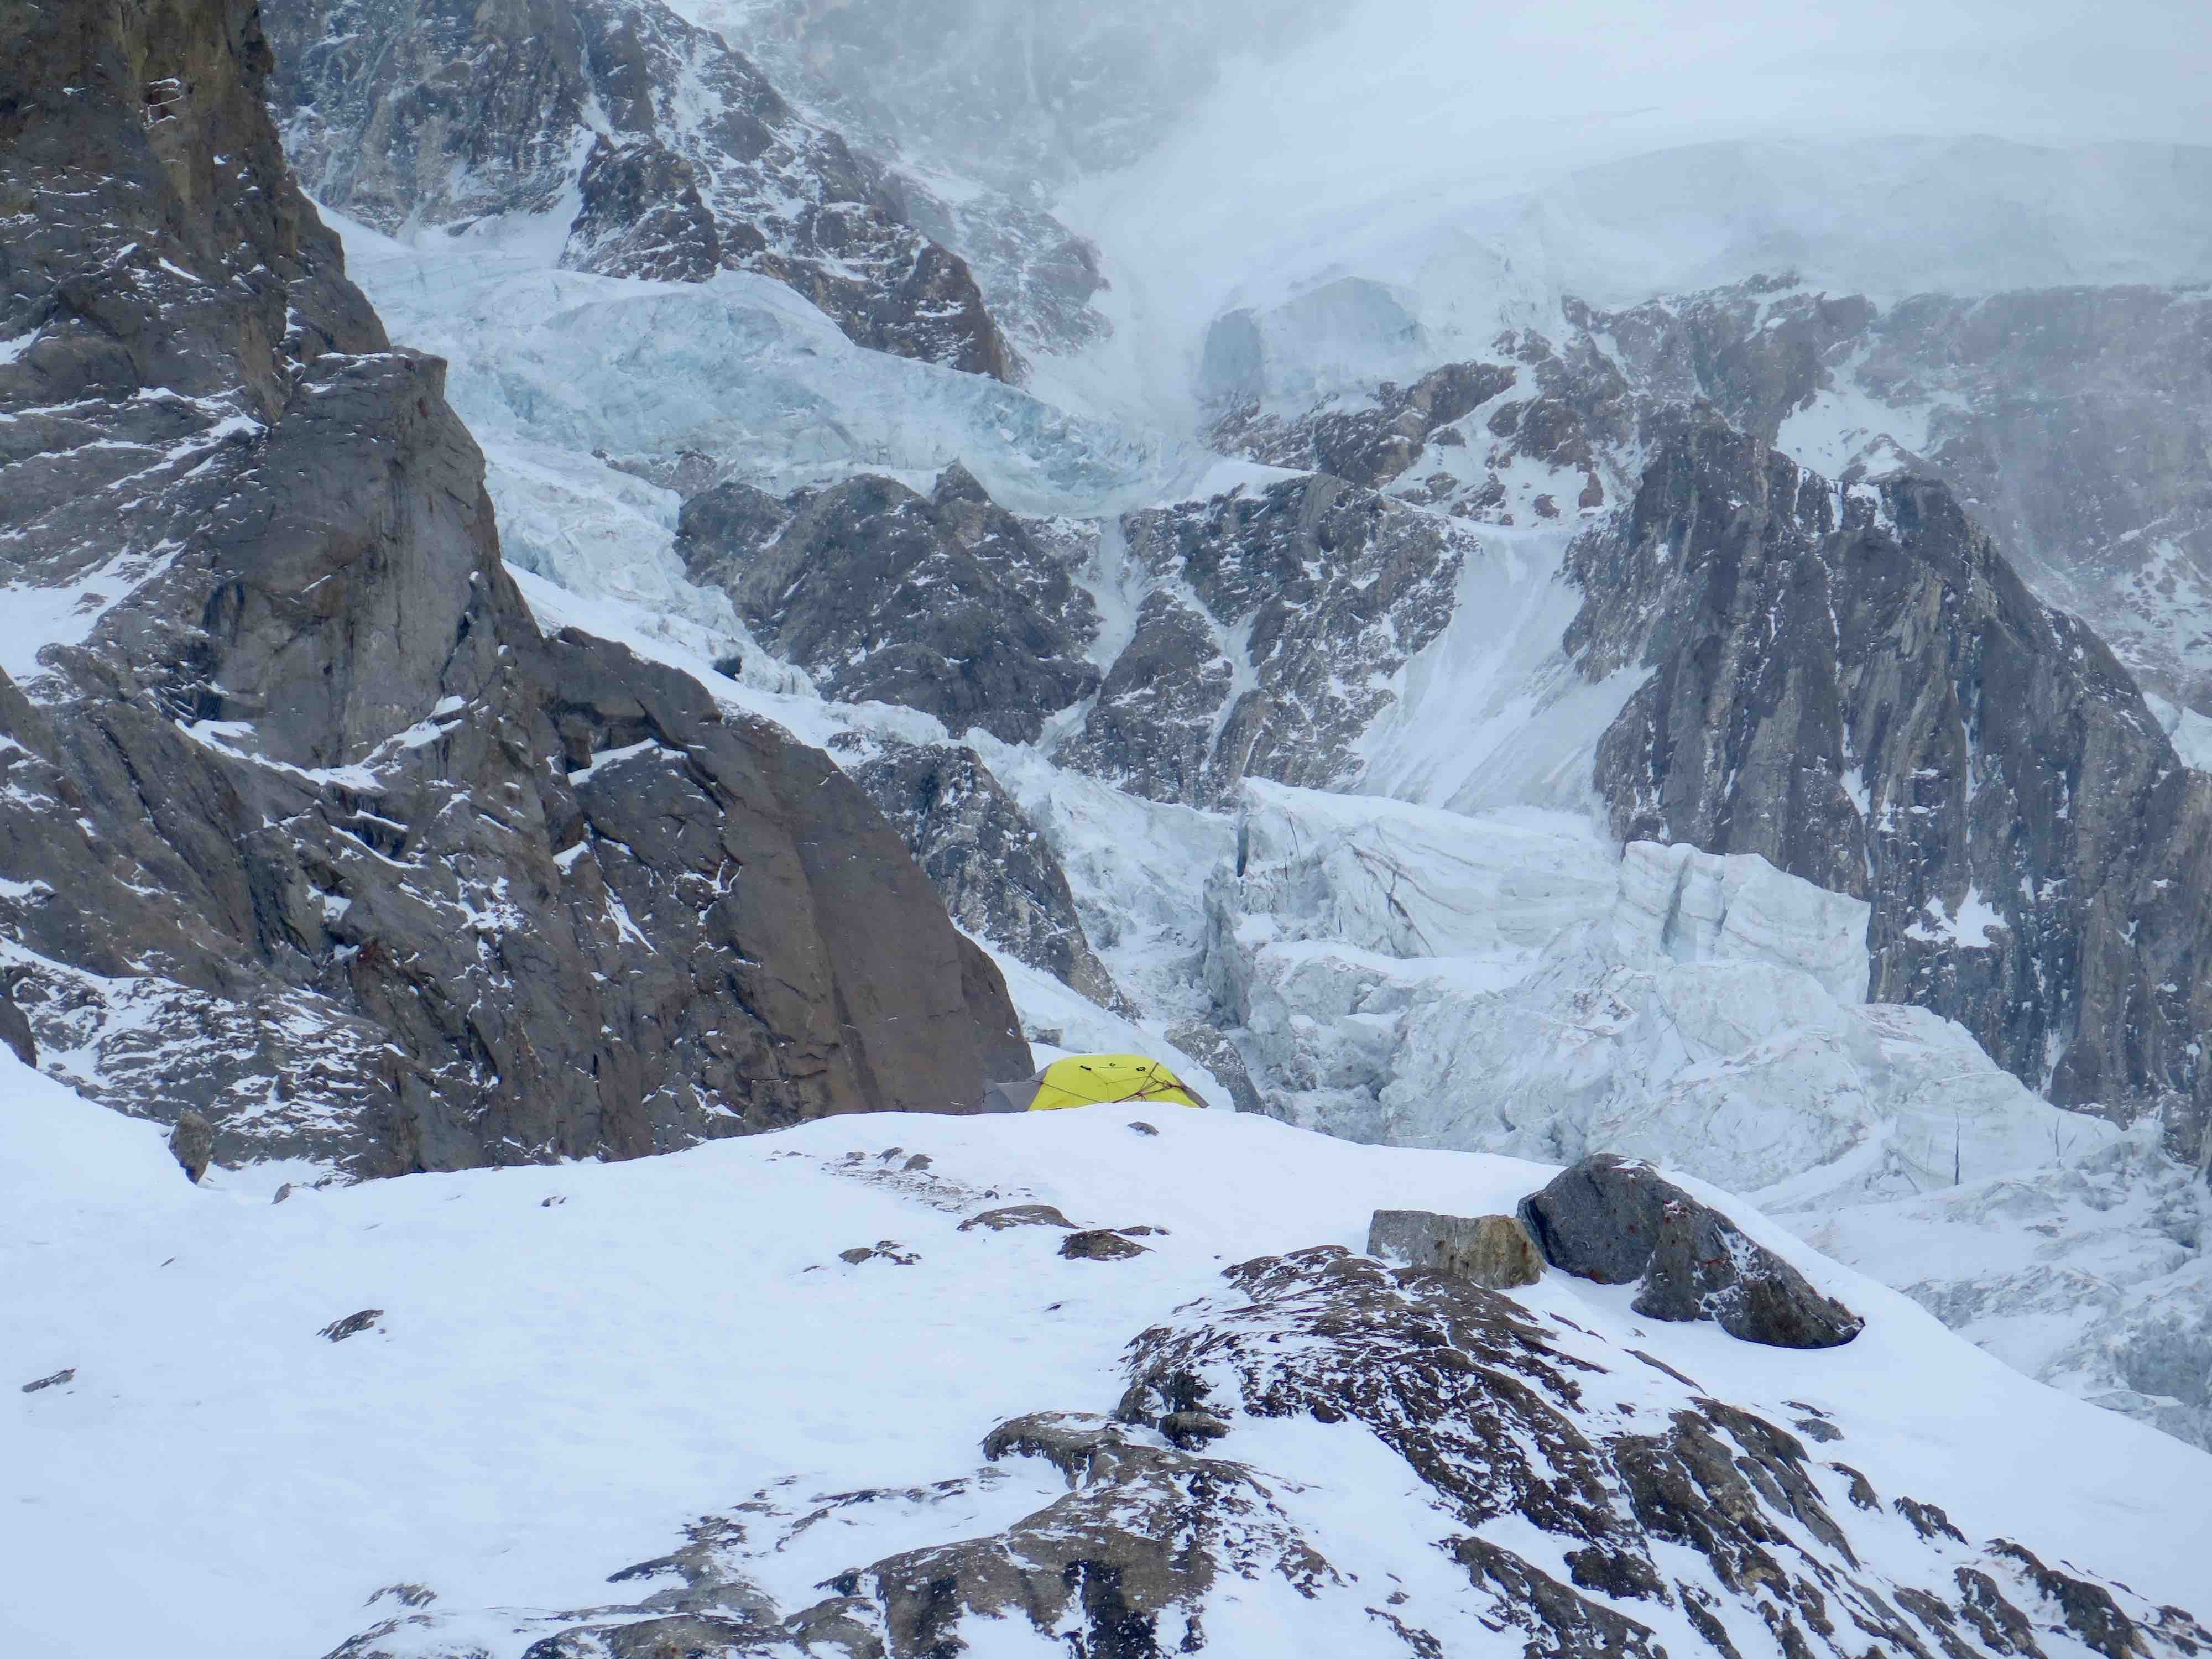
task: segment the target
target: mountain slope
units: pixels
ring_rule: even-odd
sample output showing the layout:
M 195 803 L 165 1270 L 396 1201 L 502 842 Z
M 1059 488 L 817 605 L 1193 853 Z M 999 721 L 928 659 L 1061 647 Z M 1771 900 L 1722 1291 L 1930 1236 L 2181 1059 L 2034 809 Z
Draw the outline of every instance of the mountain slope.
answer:
M 478 451 L 444 401 L 441 364 L 391 349 L 283 166 L 260 94 L 269 59 L 252 4 L 181 0 L 149 11 L 9 14 L 9 187 L 46 204 L 0 228 L 16 281 L 8 303 L 4 604 L 2 952 L 45 1064 L 110 1103 L 167 1119 L 191 1108 L 214 1120 L 218 1158 L 299 1157 L 366 1174 L 557 1157 L 635 1155 L 767 1123 L 864 1107 L 971 1108 L 987 1080 L 1029 1065 L 995 967 L 960 935 L 881 817 L 826 759 L 762 722 L 726 716 L 694 682 L 580 635 L 541 635 L 501 565 Z
M 486 217 L 545 216 L 570 268 L 699 283 L 720 269 L 754 270 L 787 283 L 823 309 L 859 344 L 1011 381 L 1019 368 L 964 264 L 908 223 L 898 189 L 835 133 L 800 117 L 747 59 L 654 0 L 502 0 L 494 6 L 431 0 L 274 0 L 266 13 L 283 67 L 270 88 L 294 162 L 316 198 L 388 232 L 443 228 L 457 234 Z

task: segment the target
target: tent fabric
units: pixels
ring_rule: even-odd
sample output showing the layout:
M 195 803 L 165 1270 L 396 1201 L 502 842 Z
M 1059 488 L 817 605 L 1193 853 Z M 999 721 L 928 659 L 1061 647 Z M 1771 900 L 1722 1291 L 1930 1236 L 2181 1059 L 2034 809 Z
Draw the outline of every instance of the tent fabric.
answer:
M 1099 1103 L 1141 1101 L 1204 1108 L 1206 1103 L 1162 1062 L 1149 1056 L 1123 1054 L 1075 1055 L 1049 1063 L 1035 1076 L 1036 1089 L 1027 1110 L 1061 1109 Z
M 1036 1076 L 1013 1082 L 988 1085 L 985 1091 L 983 1110 L 988 1113 L 1014 1113 L 1029 1111 L 1041 1085 L 1042 1075 L 1042 1072 Z

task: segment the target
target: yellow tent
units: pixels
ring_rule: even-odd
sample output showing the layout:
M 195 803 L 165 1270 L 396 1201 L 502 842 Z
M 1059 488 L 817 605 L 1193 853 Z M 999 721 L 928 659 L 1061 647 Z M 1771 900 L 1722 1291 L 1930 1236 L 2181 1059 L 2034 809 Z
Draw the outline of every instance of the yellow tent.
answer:
M 1161 1061 L 1148 1056 L 1127 1054 L 1079 1054 L 1049 1063 L 1028 1080 L 990 1085 L 986 1097 L 986 1110 L 1004 1112 L 1060 1109 L 1100 1103 L 1159 1103 L 1204 1109 L 1206 1103 Z

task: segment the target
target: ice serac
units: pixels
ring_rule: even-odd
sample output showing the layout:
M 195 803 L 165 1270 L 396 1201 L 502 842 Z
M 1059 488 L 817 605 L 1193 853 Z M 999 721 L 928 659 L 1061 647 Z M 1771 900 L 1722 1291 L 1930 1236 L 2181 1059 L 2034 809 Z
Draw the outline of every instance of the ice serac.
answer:
M 1719 857 L 1677 845 L 1632 844 L 1622 858 L 1567 816 L 1504 811 L 1477 817 L 1248 782 L 1238 857 L 1207 884 L 1206 981 L 1254 1063 L 1254 1082 L 1294 1121 L 1363 1140 L 1486 1149 L 1569 1163 L 1601 1151 L 1647 1158 L 1787 1207 L 1911 1194 L 1954 1174 L 2029 1170 L 2051 1158 L 2055 1131 L 2077 1152 L 2113 1139 L 2111 1126 L 2052 1108 L 1991 1063 L 1964 1030 L 1920 1008 L 1865 1005 L 1867 905 L 1778 872 L 1756 856 Z
M 167 0 L 152 7 L 14 8 L 0 29 L 7 191 L 40 208 L 0 222 L 0 255 L 15 275 L 0 327 L 19 347 L 0 368 L 6 551 L 0 555 L 0 952 L 46 1069 L 112 1105 L 167 1121 L 192 1109 L 214 1125 L 216 1159 L 299 1155 L 363 1173 L 646 1152 L 842 1110 L 972 1108 L 987 1078 L 1028 1059 L 996 969 L 956 931 L 896 836 L 830 761 L 758 720 L 726 714 L 695 680 L 574 632 L 542 636 L 502 568 L 478 450 L 444 401 L 441 363 L 392 349 L 284 165 L 262 95 L 270 58 L 251 0 Z
M 862 345 L 1008 380 L 1019 363 L 992 318 L 966 264 L 908 222 L 898 188 L 837 134 L 799 117 L 749 59 L 652 0 L 271 0 L 265 12 L 281 64 L 271 89 L 295 164 L 317 198 L 390 233 L 425 227 L 458 231 L 495 215 L 547 215 L 571 222 L 562 263 L 604 273 L 702 282 L 718 268 L 752 270 L 789 283 Z
M 1449 623 L 1462 562 L 1481 554 L 1472 533 L 1333 477 L 1316 475 L 1127 516 L 1121 526 L 1137 579 L 1146 586 L 1132 635 L 1114 662 L 1081 732 L 1055 753 L 1060 763 L 1114 781 L 1149 799 L 1210 806 L 1229 799 L 1246 775 L 1317 787 L 1346 782 L 1358 769 L 1352 750 L 1371 720 L 1395 699 L 1390 678 Z
M 2060 1101 L 2124 1108 L 2181 1098 L 2180 1135 L 2202 1124 L 2212 1075 L 2201 1060 L 2212 991 L 2190 967 L 2212 942 L 2203 862 L 2212 847 L 2212 783 L 2185 769 L 2127 672 L 2088 627 L 2038 600 L 1944 484 L 1906 475 L 1839 488 L 1715 419 L 1688 415 L 1668 423 L 1632 504 L 1576 544 L 1569 564 L 1586 598 L 1566 643 L 1591 678 L 1641 665 L 1650 676 L 1600 742 L 1595 775 L 1616 835 L 1761 855 L 1781 871 L 1869 901 L 1872 996 L 1923 1006 L 1961 1023 L 2005 1068 Z

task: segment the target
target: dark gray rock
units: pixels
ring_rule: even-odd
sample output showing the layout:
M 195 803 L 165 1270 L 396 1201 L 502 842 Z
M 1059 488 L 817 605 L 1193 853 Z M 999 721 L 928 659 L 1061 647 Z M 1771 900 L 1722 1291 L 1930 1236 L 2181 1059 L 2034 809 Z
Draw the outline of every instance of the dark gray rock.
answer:
M 1546 1262 L 1520 1219 L 1496 1214 L 1471 1218 L 1413 1211 L 1383 1210 L 1373 1213 L 1366 1253 L 1396 1263 L 1426 1267 L 1463 1279 L 1490 1290 L 1503 1291 L 1534 1285 L 1541 1279 Z
M 690 162 L 652 137 L 636 137 L 616 144 L 596 137 L 579 176 L 581 206 L 571 228 L 565 262 L 576 269 L 665 281 L 703 282 L 721 267 L 722 246 L 719 227 L 698 191 L 696 170 Z
M 1058 1253 L 1066 1259 L 1106 1261 L 1127 1259 L 1147 1253 L 1147 1248 L 1121 1235 L 1121 1231 L 1100 1229 L 1073 1231 L 1062 1239 Z
M 198 1185 L 211 1159 L 215 1141 L 215 1129 L 207 1118 L 197 1110 L 188 1109 L 179 1115 L 167 1140 L 168 1149 L 191 1182 Z
M 574 633 L 543 638 L 501 567 L 478 453 L 444 401 L 438 363 L 392 350 L 283 165 L 262 94 L 270 55 L 246 0 L 179 0 L 174 15 L 16 9 L 0 19 L 0 102 L 16 111 L 0 191 L 52 205 L 0 222 L 0 261 L 13 273 L 0 324 L 30 345 L 0 369 L 1 580 L 87 586 L 85 617 L 21 685 L 0 675 L 0 865 L 23 884 L 0 902 L 19 976 L 12 992 L 45 1048 L 89 1057 L 73 1081 L 103 1102 L 170 1123 L 193 1109 L 214 1125 L 217 1159 L 305 1155 L 368 1174 L 581 1156 L 627 1157 L 847 1109 L 972 1110 L 986 1079 L 1033 1069 L 995 968 L 956 930 L 898 839 L 830 761 L 763 723 L 726 718 L 696 681 Z M 145 81 L 192 88 L 148 117 Z
M 866 742 L 855 738 L 849 750 L 842 740 L 832 744 L 848 773 L 900 835 L 959 927 L 1064 983 L 1095 1003 L 1133 1018 L 1137 1012 L 1091 947 L 1060 863 L 1042 832 L 970 748 Z
M 1141 601 L 1131 641 L 1116 656 L 1080 732 L 1055 752 L 1060 764 L 1108 778 L 1130 792 L 1158 801 L 1211 801 L 1217 792 L 1210 761 L 1218 712 L 1230 696 L 1236 677 L 1216 625 L 1201 611 L 1166 589 L 1155 589 Z
M 1605 1285 L 1630 1285 L 1643 1278 L 1650 1263 L 1668 1203 L 1686 1195 L 1659 1176 L 1648 1164 L 1599 1153 L 1565 1170 L 1540 1192 L 1522 1200 L 1518 1217 L 1548 1263 L 1570 1273 Z
M 1248 403 L 1217 421 L 1207 439 L 1219 451 L 1276 466 L 1327 473 L 1358 485 L 1378 489 L 1406 474 L 1419 460 L 1429 441 L 1445 441 L 1444 430 L 1515 386 L 1518 372 L 1512 366 L 1466 362 L 1439 367 L 1406 388 L 1384 381 L 1368 406 L 1349 409 L 1327 405 L 1293 420 L 1263 413 L 1258 403 Z M 1454 430 L 1449 439 L 1464 445 L 1466 437 Z
M 1787 1348 L 1826 1348 L 1846 1343 L 1859 1334 L 1864 1322 L 1838 1302 L 1814 1290 L 1796 1270 L 1747 1237 L 1727 1218 L 1684 1195 L 1664 1205 L 1651 1260 L 1632 1308 L 1650 1317 L 1680 1322 L 1711 1319 L 1739 1340 Z
M 1108 287 L 1098 248 L 1046 211 L 1034 187 L 1006 191 L 975 187 L 941 198 L 911 174 L 892 174 L 885 181 L 901 203 L 902 218 L 967 263 L 991 315 L 1016 346 L 1070 356 L 1111 334 L 1113 326 L 1092 302 Z
M 1739 428 L 1773 444 L 1785 419 L 1826 390 L 1853 395 L 1874 410 L 1850 470 L 1880 473 L 1901 465 L 1944 480 L 2041 598 L 2083 616 L 2147 687 L 2201 711 L 2212 710 L 2212 502 L 2202 488 L 2212 442 L 2212 301 L 2201 293 L 2128 286 L 2031 290 L 1972 298 L 1924 294 L 1881 311 L 1862 297 L 1815 294 L 1783 276 L 1583 319 L 1589 331 L 1605 333 L 1647 404 L 1709 399 Z
M 1186 1021 L 1170 1027 L 1165 1034 L 1169 1042 L 1206 1067 L 1228 1089 L 1234 1109 L 1240 1112 L 1264 1113 L 1267 1105 L 1252 1081 L 1242 1052 L 1225 1032 L 1206 1021 Z
M 1863 1320 L 1817 1291 L 1790 1265 L 1746 1236 L 1729 1219 L 1660 1177 L 1651 1166 L 1601 1153 L 1583 1160 L 1521 1203 L 1520 1218 L 1547 1261 L 1567 1272 L 1605 1284 L 1642 1282 L 1632 1309 L 1651 1318 L 1682 1322 L 1710 1319 L 1741 1340 L 1790 1348 L 1827 1348 L 1850 1341 L 1863 1329 Z
M 376 1322 L 383 1316 L 384 1310 L 369 1308 L 334 1322 L 322 1328 L 318 1334 L 334 1344 L 344 1340 L 352 1336 L 376 1328 Z
M 1480 553 L 1473 536 L 1440 519 L 1323 475 L 1128 516 L 1121 524 L 1133 559 L 1158 581 L 1141 604 L 1133 636 L 1109 672 L 1082 732 L 1057 750 L 1056 759 L 1152 799 L 1211 805 L 1227 799 L 1247 775 L 1316 788 L 1342 783 L 1356 770 L 1352 744 L 1393 697 L 1384 683 L 1449 623 L 1462 562 Z M 1230 704 L 1240 672 L 1250 684 Z
M 993 505 L 963 469 L 951 469 L 927 498 L 890 479 L 867 476 L 779 500 L 741 483 L 726 483 L 689 500 L 682 510 L 678 549 L 693 580 L 722 588 L 763 643 L 815 675 L 825 694 L 842 700 L 899 702 L 939 716 L 956 737 L 977 726 L 1009 742 L 1035 741 L 1048 715 L 1093 693 L 1100 675 L 1082 654 L 1097 625 L 1091 599 L 1071 580 L 1063 549 L 1038 526 Z
M 655 0 L 270 0 L 264 9 L 282 68 L 270 89 L 294 161 L 319 199 L 389 232 L 404 223 L 460 228 L 490 214 L 548 212 L 575 185 L 583 196 L 563 261 L 578 269 L 697 282 L 721 269 L 752 270 L 790 283 L 861 345 L 1010 380 L 1020 369 L 965 264 L 907 222 L 899 190 L 836 133 L 799 117 L 748 59 Z
M 894 1240 L 884 1240 L 872 1246 L 858 1246 L 839 1252 L 839 1259 L 856 1267 L 872 1260 L 881 1259 L 898 1266 L 914 1265 L 921 1260 L 919 1255 Z
M 1565 641 L 1591 678 L 1639 664 L 1653 672 L 1600 743 L 1595 776 L 1618 836 L 1689 842 L 1711 853 L 1759 853 L 1784 871 L 1871 901 L 1872 998 L 1918 1003 L 1965 1024 L 1998 1062 L 2059 1103 L 2126 1106 L 2171 1094 L 2195 1103 L 2197 1125 L 2212 1091 L 2203 1040 L 2212 1027 L 2212 988 L 2187 966 L 2212 947 L 2212 904 L 2202 872 L 2212 842 L 2212 781 L 2185 769 L 2126 672 L 2087 626 L 2039 602 L 1944 485 L 1910 476 L 1838 488 L 1711 418 L 1685 417 L 1663 429 L 1633 504 L 1570 550 L 1570 568 L 1588 598 Z
M 1170 1412 L 1160 1418 L 1157 1428 L 1173 1444 L 1187 1451 L 1201 1450 L 1207 1445 L 1227 1436 L 1231 1425 L 1218 1417 L 1205 1411 Z
M 0 1044 L 4 1044 L 25 1066 L 37 1069 L 38 1059 L 35 1036 L 25 1014 L 14 1000 L 13 973 L 0 974 Z M 4 776 L 4 769 L 0 769 L 0 776 Z

